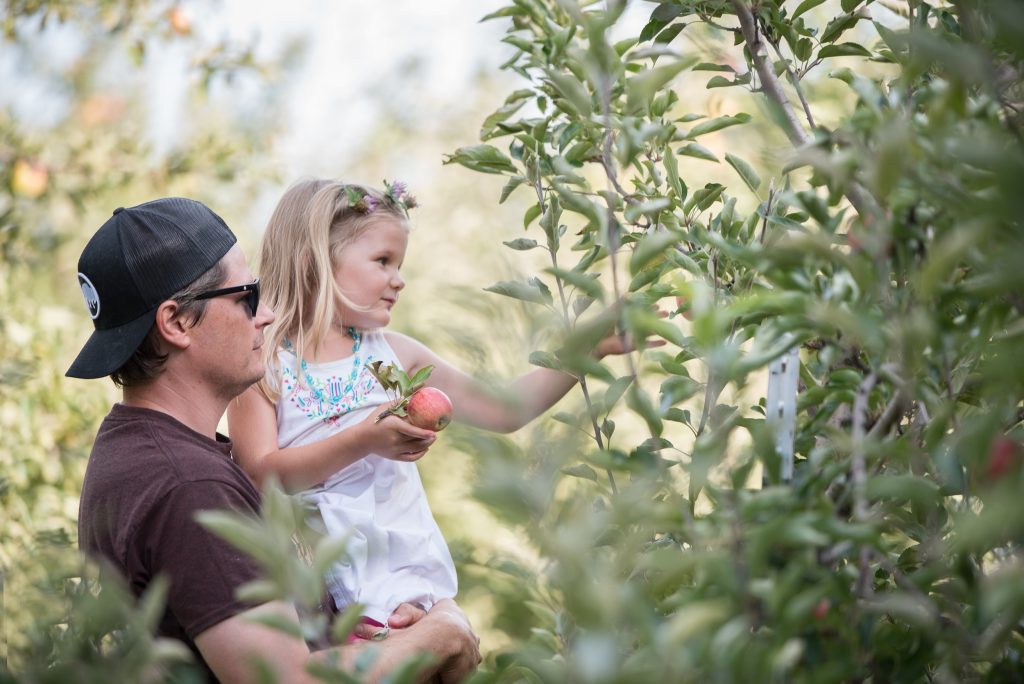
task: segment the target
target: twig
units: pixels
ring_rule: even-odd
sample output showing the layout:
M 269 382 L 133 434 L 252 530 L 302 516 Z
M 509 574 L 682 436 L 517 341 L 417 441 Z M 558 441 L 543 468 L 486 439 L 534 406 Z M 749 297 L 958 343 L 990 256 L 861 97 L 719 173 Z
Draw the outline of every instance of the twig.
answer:
M 866 436 L 869 441 L 879 439 L 884 436 L 899 419 L 903 416 L 906 403 L 906 400 L 902 390 L 897 390 L 895 395 L 886 407 L 883 413 L 873 426 Z
M 761 91 L 781 110 L 783 121 L 783 130 L 792 143 L 799 148 L 812 142 L 812 138 L 799 122 L 791 103 L 785 94 L 769 60 L 751 11 L 744 0 L 731 0 L 740 21 L 741 29 L 755 68 L 761 82 Z M 846 190 L 845 194 L 864 222 L 870 222 L 882 215 L 876 200 L 860 184 L 851 182 Z
M 852 458 L 852 483 L 854 494 L 854 519 L 861 524 L 867 520 L 866 483 L 865 424 L 870 392 L 878 377 L 873 372 L 863 380 L 858 388 L 854 403 L 852 434 L 853 443 Z M 862 545 L 860 551 L 860 561 L 856 592 L 859 597 L 869 596 L 871 592 L 870 579 L 870 548 L 866 545 Z
M 601 430 L 597 420 L 596 413 L 585 376 L 580 374 L 577 378 L 581 388 L 594 431 L 593 435 L 599 449 L 604 450 L 604 443 Z M 562 309 L 563 322 L 567 332 L 570 332 L 569 307 L 562 280 L 556 276 L 555 281 Z M 542 184 L 538 173 L 534 186 L 542 212 L 546 211 L 546 204 Z M 613 495 L 617 494 L 617 487 L 614 475 L 609 467 L 605 469 Z M 549 250 L 553 267 L 558 268 L 557 256 L 555 250 Z
M 768 193 L 768 198 L 765 207 L 765 213 L 762 219 L 762 227 L 759 239 L 760 244 L 763 245 L 765 241 L 765 237 L 768 224 L 768 217 L 770 214 L 773 202 L 775 192 L 774 189 L 774 178 L 771 178 Z
M 801 103 L 809 125 L 812 129 L 816 127 L 814 119 L 800 82 L 788 61 L 783 56 L 779 47 L 778 41 L 767 38 L 768 42 L 775 52 L 778 57 L 786 66 L 786 72 L 792 84 Z
M 744 0 L 732 0 L 740 25 L 741 30 L 748 47 L 755 69 L 760 79 L 762 90 L 768 98 L 780 107 L 785 122 L 784 131 L 792 143 L 797 146 L 802 146 L 810 142 L 811 138 L 800 123 L 788 98 L 782 90 L 779 82 L 767 57 L 753 14 Z

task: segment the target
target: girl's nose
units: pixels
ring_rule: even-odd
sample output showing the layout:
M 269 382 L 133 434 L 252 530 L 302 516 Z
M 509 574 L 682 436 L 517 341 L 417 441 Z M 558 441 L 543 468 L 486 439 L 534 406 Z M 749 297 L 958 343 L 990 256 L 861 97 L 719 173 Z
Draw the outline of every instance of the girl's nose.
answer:
M 392 286 L 397 290 L 402 290 L 405 286 L 405 282 L 400 273 L 396 272 L 392 279 Z

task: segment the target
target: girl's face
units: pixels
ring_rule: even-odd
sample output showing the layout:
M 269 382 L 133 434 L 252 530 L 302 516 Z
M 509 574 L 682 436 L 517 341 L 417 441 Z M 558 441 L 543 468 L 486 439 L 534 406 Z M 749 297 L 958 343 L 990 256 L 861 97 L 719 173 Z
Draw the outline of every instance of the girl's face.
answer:
M 335 266 L 335 280 L 341 290 L 355 307 L 343 302 L 339 303 L 343 325 L 363 329 L 383 328 L 391 321 L 391 310 L 405 284 L 399 273 L 406 252 L 408 240 L 408 229 L 405 222 L 389 216 L 374 221 L 357 239 L 344 248 Z

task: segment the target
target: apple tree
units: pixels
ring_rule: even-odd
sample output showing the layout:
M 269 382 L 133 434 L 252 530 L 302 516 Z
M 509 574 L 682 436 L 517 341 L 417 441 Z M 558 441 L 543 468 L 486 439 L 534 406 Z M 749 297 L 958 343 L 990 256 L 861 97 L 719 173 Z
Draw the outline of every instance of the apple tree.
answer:
M 455 150 L 447 162 L 508 179 L 498 201 L 525 200 L 524 235 L 504 243 L 538 271 L 486 289 L 530 304 L 558 332 L 530 361 L 577 375 L 584 395 L 580 411 L 553 416 L 565 425 L 525 448 L 500 438 L 474 436 L 480 501 L 522 530 L 536 551 L 540 573 L 523 563 L 478 559 L 492 578 L 497 614 L 529 615 L 527 622 L 505 625 L 512 642 L 482 681 L 690 682 L 1019 681 L 1024 653 L 1024 466 L 1024 377 L 1020 350 L 1024 341 L 1024 136 L 1024 6 L 1012 0 L 802 0 L 669 0 L 643 4 L 650 16 L 637 35 L 623 25 L 637 3 L 564 0 L 514 0 L 485 19 L 506 22 L 511 55 L 505 65 L 522 83 L 483 124 L 480 143 Z M 621 366 L 594 360 L 585 350 L 613 324 L 635 340 L 662 337 L 669 346 L 633 353 Z M 790 358 L 794 390 L 765 401 L 767 369 Z M 705 88 L 728 96 L 703 110 L 694 105 Z M 794 416 L 790 435 L 778 415 L 785 405 Z

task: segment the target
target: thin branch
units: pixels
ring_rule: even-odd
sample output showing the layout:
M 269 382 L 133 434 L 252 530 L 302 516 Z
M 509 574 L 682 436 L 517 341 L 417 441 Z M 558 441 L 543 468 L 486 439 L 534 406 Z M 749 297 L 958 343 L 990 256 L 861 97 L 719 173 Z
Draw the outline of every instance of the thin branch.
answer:
M 774 186 L 774 178 L 771 178 L 768 193 L 768 198 L 765 207 L 765 213 L 763 217 L 761 232 L 759 237 L 759 241 L 762 246 L 764 244 L 768 223 L 768 217 L 771 211 L 775 193 Z
M 868 433 L 866 438 L 870 441 L 879 439 L 889 432 L 892 426 L 902 418 L 905 410 L 906 400 L 902 391 L 898 390 L 877 421 Z
M 592 424 L 593 430 L 593 436 L 599 449 L 604 450 L 604 443 L 601 430 L 597 420 L 595 408 L 589 392 L 588 384 L 584 375 L 579 375 L 578 379 Z M 556 276 L 555 280 L 562 309 L 563 322 L 568 333 L 570 330 L 570 323 L 568 302 L 561 279 Z M 538 172 L 534 187 L 542 212 L 546 210 L 546 203 L 539 173 Z M 611 490 L 613 495 L 617 494 L 617 487 L 614 475 L 610 468 L 606 468 L 606 473 L 608 477 Z M 553 267 L 558 268 L 557 256 L 554 250 L 549 250 Z
M 854 508 L 853 512 L 855 521 L 862 523 L 867 519 L 866 487 L 867 481 L 865 447 L 865 424 L 870 392 L 878 377 L 872 373 L 862 381 L 858 388 L 854 403 L 852 434 L 853 445 L 852 456 L 852 483 L 854 495 Z M 862 545 L 860 551 L 860 562 L 856 593 L 861 597 L 869 596 L 871 592 L 870 577 L 870 565 L 871 549 L 866 545 Z
M 783 91 L 780 82 L 773 69 L 752 12 L 744 0 L 731 0 L 739 19 L 743 35 L 753 62 L 754 68 L 761 82 L 761 90 L 769 100 L 778 106 L 782 115 L 784 132 L 795 146 L 800 147 L 810 144 L 813 140 L 798 119 L 790 101 Z M 871 222 L 877 217 L 882 216 L 876 200 L 858 183 L 851 183 L 845 193 L 848 199 L 865 222 Z
M 778 42 L 769 38 L 768 42 L 771 46 L 778 57 L 786 66 L 786 71 L 800 101 L 809 124 L 812 129 L 816 127 L 814 119 L 800 82 L 788 61 L 782 55 Z
M 780 108 L 784 121 L 784 131 L 792 143 L 797 146 L 802 146 L 810 142 L 811 138 L 799 121 L 788 98 L 783 91 L 770 63 L 753 15 L 745 0 L 731 0 L 740 22 L 740 27 L 753 62 L 754 67 L 761 81 L 761 88 L 765 95 Z

